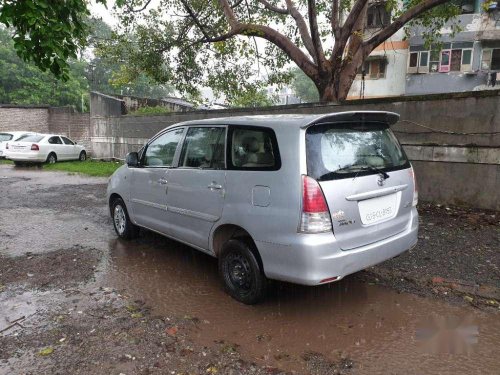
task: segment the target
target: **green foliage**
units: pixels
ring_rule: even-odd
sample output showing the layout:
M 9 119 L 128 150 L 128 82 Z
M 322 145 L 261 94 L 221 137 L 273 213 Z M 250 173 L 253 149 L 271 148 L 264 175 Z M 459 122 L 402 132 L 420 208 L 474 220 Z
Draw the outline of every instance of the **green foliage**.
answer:
M 15 50 L 18 56 L 25 61 L 30 61 L 44 72 L 48 70 L 57 77 L 67 80 L 71 77 L 69 59 L 76 59 L 77 51 L 84 44 L 88 29 L 82 19 L 88 15 L 87 2 L 83 0 L 24 0 L 20 1 L 12 0 L 0 0 L 0 23 L 15 30 L 13 37 Z M 98 3 L 105 0 L 97 0 Z
M 101 85 L 121 93 L 134 94 L 134 85 L 154 82 L 173 86 L 184 95 L 199 97 L 199 87 L 210 86 L 216 95 L 224 94 L 233 105 L 240 105 L 258 94 L 263 85 L 290 82 L 289 64 L 292 57 L 299 66 L 308 67 L 309 76 L 317 76 L 316 81 L 325 87 L 333 81 L 324 70 L 317 67 L 312 55 L 308 57 L 299 29 L 291 17 L 271 11 L 255 0 L 230 2 L 238 25 L 254 25 L 235 35 L 226 35 L 231 30 L 219 0 L 161 0 L 153 3 L 148 0 L 115 0 L 114 9 L 118 11 L 121 22 L 120 28 L 112 32 L 102 25 L 85 22 L 88 16 L 87 0 L 0 0 L 0 22 L 16 30 L 13 36 L 16 53 L 23 59 L 33 61 L 36 66 L 66 80 L 70 78 L 70 61 L 85 43 L 87 34 L 92 31 L 95 35 L 87 42 L 95 48 L 95 63 L 87 72 L 91 77 L 91 87 L 97 89 Z M 460 9 L 450 1 L 414 18 L 408 26 L 419 26 L 427 45 L 438 42 L 439 31 L 459 13 Z M 314 4 L 317 12 L 317 31 L 327 58 L 333 53 L 333 32 L 330 25 L 331 0 L 316 0 Z M 385 7 L 391 11 L 393 21 L 409 9 L 428 0 L 388 0 Z M 310 1 L 294 1 L 296 9 L 305 17 L 306 28 L 311 20 L 308 14 Z M 340 13 L 343 20 L 355 4 L 355 0 L 340 0 Z M 344 68 L 352 61 L 353 55 L 341 49 L 334 62 L 340 59 Z M 351 82 L 353 76 L 337 69 L 327 73 L 340 75 L 340 80 Z M 294 43 L 293 53 L 283 47 L 283 41 Z M 450 25 L 452 35 L 461 30 L 457 22 Z M 282 7 L 284 2 L 275 0 L 267 0 L 270 5 Z M 265 33 L 263 27 L 273 28 L 278 34 Z M 349 30 L 346 35 L 362 35 L 358 31 Z M 296 47 L 305 52 L 304 57 Z M 102 3 L 106 0 L 95 0 Z
M 233 107 L 247 107 L 245 108 L 254 107 L 264 107 L 271 106 L 276 104 L 276 99 L 268 96 L 265 90 L 252 85 L 252 86 L 247 87 L 247 89 L 231 97 L 230 102 Z
M 311 79 L 302 72 L 298 67 L 292 70 L 293 75 L 292 86 L 293 90 L 294 89 L 296 96 L 302 100 L 302 102 L 319 102 L 319 94 L 317 89 L 315 85 Z
M 62 171 L 74 173 L 79 173 L 88 175 L 92 176 L 96 176 L 107 177 L 112 175 L 116 169 L 123 165 L 121 162 L 108 162 L 88 160 L 83 162 L 79 161 L 60 162 L 52 164 L 46 164 L 42 166 L 44 170 L 58 171 Z
M 137 110 L 130 113 L 128 114 L 133 115 L 156 115 L 167 114 L 171 112 L 170 109 L 162 106 L 145 106 L 147 107 L 142 107 L 137 109 Z
M 41 72 L 34 63 L 25 62 L 18 57 L 11 35 L 7 30 L 0 28 L 0 103 L 63 106 L 70 105 L 81 111 L 82 107 L 82 97 L 84 101 L 84 110 L 88 109 L 88 85 L 84 75 L 86 63 L 74 60 L 69 60 L 66 81 L 57 80 L 51 72 Z

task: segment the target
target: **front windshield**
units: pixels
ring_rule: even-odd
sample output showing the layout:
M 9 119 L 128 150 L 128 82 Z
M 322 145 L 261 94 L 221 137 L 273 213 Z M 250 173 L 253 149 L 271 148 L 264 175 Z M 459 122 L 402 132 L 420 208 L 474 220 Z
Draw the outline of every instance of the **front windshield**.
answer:
M 403 151 L 388 125 L 377 123 L 367 124 L 330 124 L 313 126 L 308 129 L 306 135 L 308 174 L 313 177 L 320 180 L 344 178 L 362 172 L 368 174 L 384 172 L 408 167 L 408 161 Z

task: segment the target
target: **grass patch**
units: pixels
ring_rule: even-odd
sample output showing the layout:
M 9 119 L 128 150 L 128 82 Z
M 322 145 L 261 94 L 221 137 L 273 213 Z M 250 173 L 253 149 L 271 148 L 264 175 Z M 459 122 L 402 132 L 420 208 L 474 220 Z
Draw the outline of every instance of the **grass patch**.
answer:
M 0 165 L 3 164 L 12 164 L 14 163 L 10 160 L 2 159 L 0 159 Z
M 88 160 L 83 162 L 79 161 L 58 162 L 54 164 L 44 164 L 43 167 L 44 170 L 56 171 L 62 171 L 74 173 L 79 173 L 88 175 L 92 176 L 105 177 L 111 176 L 114 172 L 114 171 L 124 164 L 120 162 L 112 162 L 94 161 Z

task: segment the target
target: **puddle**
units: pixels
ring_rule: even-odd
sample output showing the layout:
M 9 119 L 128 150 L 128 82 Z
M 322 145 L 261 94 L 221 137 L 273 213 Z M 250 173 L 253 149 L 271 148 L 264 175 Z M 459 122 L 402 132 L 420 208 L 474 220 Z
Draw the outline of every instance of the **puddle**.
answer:
M 399 294 L 389 289 L 360 282 L 350 277 L 335 284 L 319 287 L 305 287 L 282 283 L 273 283 L 268 298 L 258 306 L 245 306 L 235 301 L 225 294 L 218 279 L 216 260 L 180 244 L 149 233 L 136 242 L 110 241 L 109 270 L 101 275 L 103 284 L 124 290 L 134 298 L 143 300 L 158 314 L 196 317 L 201 321 L 191 335 L 198 343 L 209 346 L 219 339 L 236 346 L 246 359 L 288 370 L 305 371 L 303 356 L 306 352 L 318 352 L 334 360 L 345 354 L 355 362 L 355 374 L 497 374 L 500 352 L 500 321 L 497 314 L 489 314 L 469 308 L 452 306 L 442 302 L 406 294 Z

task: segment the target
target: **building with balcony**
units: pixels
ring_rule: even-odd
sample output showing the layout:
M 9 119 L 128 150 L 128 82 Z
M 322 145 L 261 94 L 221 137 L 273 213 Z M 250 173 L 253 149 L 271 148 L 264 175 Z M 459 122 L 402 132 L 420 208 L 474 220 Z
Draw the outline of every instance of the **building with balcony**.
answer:
M 405 94 L 405 81 L 408 53 L 408 42 L 403 40 L 404 34 L 404 30 L 400 30 L 386 41 L 375 49 L 366 60 L 362 67 L 359 71 L 350 89 L 348 99 L 379 97 L 401 96 Z M 368 39 L 382 28 L 388 25 L 391 21 L 391 13 L 386 9 L 384 1 L 373 1 L 368 5 L 364 37 Z
M 462 13 L 458 18 L 461 27 L 461 31 L 452 36 L 452 21 L 440 30 L 440 45 L 427 47 L 422 37 L 422 30 L 418 28 L 412 29 L 410 33 L 405 94 L 410 95 L 481 90 L 498 87 L 496 83 L 500 70 L 500 4 L 495 2 L 490 4 L 486 10 L 481 0 L 464 0 L 461 5 Z

